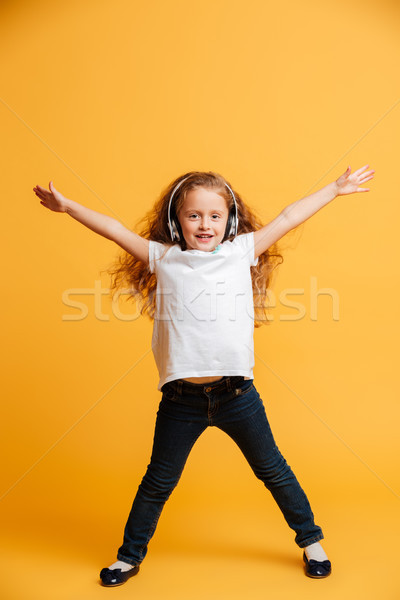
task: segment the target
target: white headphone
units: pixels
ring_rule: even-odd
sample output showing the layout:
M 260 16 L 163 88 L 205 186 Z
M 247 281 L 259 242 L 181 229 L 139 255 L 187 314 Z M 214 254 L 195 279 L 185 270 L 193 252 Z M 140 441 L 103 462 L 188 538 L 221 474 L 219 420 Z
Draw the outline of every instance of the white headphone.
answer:
M 235 196 L 232 190 L 226 182 L 225 184 L 231 194 L 234 202 L 233 205 L 233 211 L 232 208 L 229 214 L 226 228 L 224 238 L 234 235 L 236 237 L 238 229 L 238 215 L 237 204 Z M 168 208 L 168 225 L 172 241 L 180 241 L 180 235 L 178 229 L 178 223 L 172 218 L 171 220 L 171 210 L 172 200 L 175 193 L 178 189 L 189 176 L 178 183 L 175 187 L 170 197 Z

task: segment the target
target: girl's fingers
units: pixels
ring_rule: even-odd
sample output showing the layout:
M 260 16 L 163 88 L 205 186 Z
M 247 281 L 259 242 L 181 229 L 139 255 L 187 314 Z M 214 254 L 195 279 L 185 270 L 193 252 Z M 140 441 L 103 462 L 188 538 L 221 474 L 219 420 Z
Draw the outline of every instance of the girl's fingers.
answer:
M 362 184 L 371 179 L 374 177 L 373 173 L 374 173 L 373 171 L 371 172 L 364 173 L 361 177 L 359 177 L 358 183 L 361 184 Z
M 369 180 L 373 178 L 373 175 L 368 176 L 364 177 L 359 181 L 360 184 L 364 183 Z
M 42 191 L 48 191 L 47 189 L 39 185 L 36 185 L 34 189 L 33 187 L 34 191 L 36 189 L 38 189 Z
M 360 168 L 352 174 L 358 175 L 364 171 L 365 169 L 369 167 L 368 163 L 367 165 L 364 166 Z

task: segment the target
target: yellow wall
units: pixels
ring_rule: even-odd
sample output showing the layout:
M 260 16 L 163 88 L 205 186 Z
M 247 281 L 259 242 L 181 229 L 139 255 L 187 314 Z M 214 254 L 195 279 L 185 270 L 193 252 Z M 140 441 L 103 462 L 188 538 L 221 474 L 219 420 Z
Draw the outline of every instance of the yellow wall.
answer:
M 400 9 L 394 2 L 320 1 L 227 1 L 79 2 L 57 3 L 38 0 L 2 3 L 1 66 L 3 305 L 3 463 L 0 510 L 6 515 L 7 553 L 26 561 L 28 551 L 54 557 L 66 552 L 95 571 L 112 562 L 132 500 L 149 460 L 156 409 L 161 398 L 150 344 L 152 327 L 149 319 L 135 317 L 133 305 L 120 305 L 128 320 L 116 317 L 106 297 L 96 309 L 94 293 L 73 297 L 88 305 L 87 318 L 73 321 L 65 318 L 78 313 L 62 303 L 63 294 L 72 288 L 107 288 L 110 282 L 100 271 L 110 265 L 120 249 L 67 216 L 50 212 L 40 205 L 31 188 L 52 182 L 64 195 L 133 227 L 169 181 L 189 170 L 214 170 L 223 174 L 267 223 L 286 205 L 336 179 L 350 165 L 353 170 L 368 163 L 377 171 L 369 192 L 339 197 L 283 241 L 284 259 L 272 288 L 276 298 L 271 325 L 255 330 L 255 384 L 266 406 L 276 441 L 303 485 L 326 536 L 326 548 L 343 557 L 343 545 L 360 544 L 348 557 L 367 556 L 367 546 L 383 546 L 396 537 L 392 520 L 399 501 L 398 306 L 398 153 L 400 96 L 398 74 Z M 223 540 L 238 545 L 242 533 L 249 548 L 257 535 L 273 554 L 277 544 L 294 553 L 293 536 L 233 442 L 217 429 L 208 429 L 193 449 L 181 481 L 162 517 L 149 553 L 200 547 L 206 524 Z M 329 296 L 316 298 L 311 286 L 330 289 L 338 302 L 335 317 Z M 304 316 L 281 302 L 280 293 L 304 306 Z M 29 597 L 45 597 L 38 574 Z M 231 537 L 238 513 L 243 516 L 243 532 Z M 376 588 L 362 577 L 364 597 Z M 27 598 L 21 582 L 14 590 L 15 598 Z M 232 597 L 236 591 L 220 589 L 218 597 Z M 187 596 L 184 587 L 174 589 L 174 598 Z M 252 598 L 265 597 L 256 585 Z

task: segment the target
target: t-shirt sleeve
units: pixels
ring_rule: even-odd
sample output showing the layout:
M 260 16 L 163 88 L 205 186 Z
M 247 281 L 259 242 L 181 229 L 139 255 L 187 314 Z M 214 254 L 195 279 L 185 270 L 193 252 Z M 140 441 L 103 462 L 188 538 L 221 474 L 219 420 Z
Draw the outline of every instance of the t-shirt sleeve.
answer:
M 156 262 L 163 254 L 166 249 L 166 247 L 164 244 L 151 240 L 149 242 L 149 271 L 153 274 L 156 270 Z
M 238 244 L 241 248 L 243 253 L 243 259 L 247 261 L 250 266 L 256 266 L 258 263 L 258 257 L 254 260 L 254 232 L 251 232 L 239 235 L 233 241 Z

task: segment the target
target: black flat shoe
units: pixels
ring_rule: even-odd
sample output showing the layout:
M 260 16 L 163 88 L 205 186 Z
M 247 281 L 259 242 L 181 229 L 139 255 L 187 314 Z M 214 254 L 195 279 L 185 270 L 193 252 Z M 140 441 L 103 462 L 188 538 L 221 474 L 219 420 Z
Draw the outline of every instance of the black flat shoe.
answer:
M 307 576 L 313 578 L 325 578 L 331 574 L 331 563 L 329 560 L 321 561 L 317 561 L 312 559 L 308 560 L 306 555 L 304 551 L 303 555 L 303 559 L 305 563 L 305 571 Z
M 140 566 L 135 566 L 125 572 L 120 569 L 115 569 L 103 568 L 100 573 L 101 582 L 103 586 L 111 587 L 121 585 L 126 582 L 129 578 L 138 573 Z

